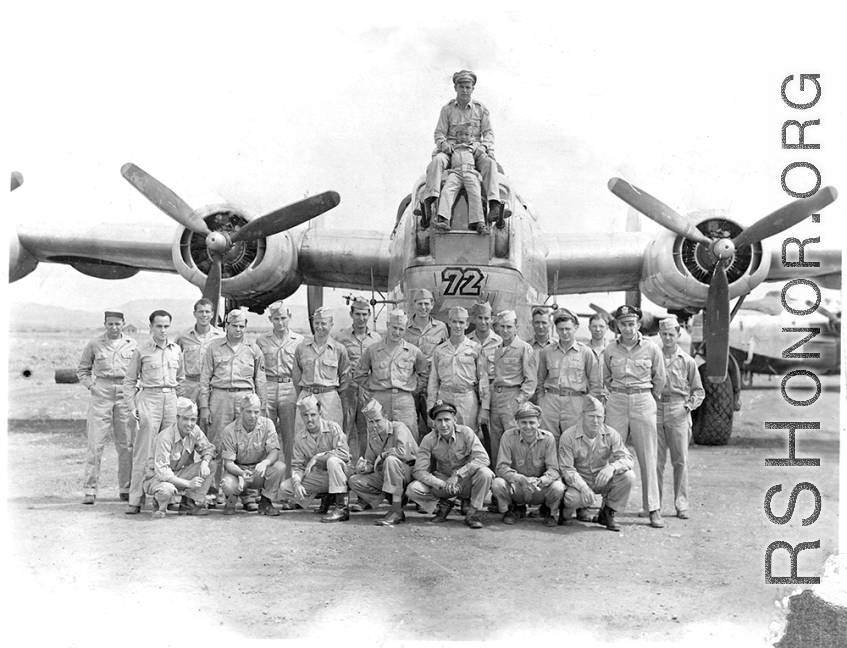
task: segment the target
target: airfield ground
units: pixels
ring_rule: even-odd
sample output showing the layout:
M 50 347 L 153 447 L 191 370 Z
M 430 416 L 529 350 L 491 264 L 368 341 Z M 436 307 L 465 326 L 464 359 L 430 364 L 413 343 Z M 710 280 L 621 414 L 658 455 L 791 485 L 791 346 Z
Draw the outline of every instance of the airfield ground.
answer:
M 800 553 L 799 574 L 820 575 L 823 560 L 838 549 L 838 377 L 823 377 L 824 392 L 816 403 L 806 408 L 790 407 L 780 395 L 779 381 L 758 378 L 754 389 L 746 390 L 730 444 L 723 447 L 690 447 L 691 520 L 677 520 L 666 503 L 666 529 L 654 530 L 638 515 L 641 488 L 635 487 L 619 535 L 591 524 L 546 530 L 535 517 L 506 528 L 494 514 L 485 514 L 485 529 L 472 532 L 457 515 L 443 525 L 427 524 L 424 516 L 408 511 L 408 524 L 389 529 L 371 524 L 382 511 L 355 515 L 349 523 L 322 525 L 311 512 L 296 511 L 272 519 L 244 513 L 225 519 L 218 510 L 206 518 L 126 516 L 116 491 L 114 447 L 107 447 L 100 498 L 94 507 L 81 507 L 86 391 L 78 385 L 53 385 L 52 368 L 74 363 L 85 337 L 27 333 L 10 339 L 7 529 L 12 565 L 7 582 L 6 631 L 23 633 L 33 645 L 195 645 L 208 640 L 287 639 L 389 644 L 420 640 L 468 640 L 617 642 L 656 641 L 701 645 L 759 645 L 781 615 L 774 604 L 795 588 L 764 584 L 764 552 L 769 542 L 821 540 L 821 550 Z M 801 494 L 792 522 L 780 527 L 769 522 L 763 511 L 764 494 L 774 484 L 784 485 L 772 508 L 780 515 L 795 483 L 812 481 L 824 499 L 820 517 L 810 528 L 799 525 L 813 507 L 810 493 Z M 764 458 L 786 456 L 786 431 L 764 429 L 763 421 L 820 420 L 821 431 L 798 432 L 797 456 L 821 458 L 821 468 L 765 468 Z M 776 553 L 774 575 L 788 575 L 787 560 Z M 70 363 L 54 360 L 66 344 Z M 664 492 L 673 492 L 667 465 Z

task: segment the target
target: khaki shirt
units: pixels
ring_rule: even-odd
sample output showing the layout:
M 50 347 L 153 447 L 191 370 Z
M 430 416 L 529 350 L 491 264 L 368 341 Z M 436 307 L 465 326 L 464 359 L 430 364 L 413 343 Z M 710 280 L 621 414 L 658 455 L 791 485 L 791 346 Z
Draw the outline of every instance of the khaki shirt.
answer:
M 410 316 L 406 330 L 404 334 L 404 339 L 409 343 L 419 348 L 426 358 L 430 361 L 435 347 L 448 339 L 449 335 L 446 325 L 441 321 L 430 317 L 428 322 L 421 329 L 414 323 L 414 317 Z
M 256 343 L 262 352 L 264 357 L 266 377 L 275 378 L 291 378 L 296 348 L 304 341 L 305 337 L 289 329 L 285 338 L 281 340 L 272 332 L 257 338 Z
M 338 389 L 346 388 L 350 380 L 350 367 L 346 348 L 331 337 L 328 337 L 325 345 L 320 348 L 316 345 L 313 338 L 305 340 L 296 348 L 294 356 L 294 363 L 292 367 L 292 378 L 295 385 L 299 387 L 334 387 Z
M 206 344 L 211 341 L 225 336 L 225 333 L 220 329 L 211 326 L 209 330 L 201 339 L 193 326 L 181 332 L 177 337 L 176 342 L 182 350 L 186 377 L 193 380 L 199 380 L 203 357 L 205 353 Z
M 305 468 L 309 461 L 318 454 L 323 454 L 336 457 L 345 463 L 349 463 L 350 455 L 347 439 L 340 425 L 332 421 L 320 418 L 320 429 L 317 434 L 312 434 L 308 429 L 304 429 L 297 434 L 294 442 L 292 462 L 292 479 L 295 484 L 299 484 L 304 476 Z
M 541 351 L 545 348 L 552 346 L 558 345 L 558 338 L 551 335 L 544 344 L 540 344 L 536 339 L 534 335 L 530 340 L 526 340 L 532 349 L 535 356 L 536 362 L 538 362 L 540 355 Z
M 520 386 L 521 396 L 517 399 L 521 402 L 528 401 L 534 394 L 537 384 L 537 365 L 530 345 L 515 336 L 509 344 L 503 343 L 495 349 L 494 360 L 494 378 L 492 386 L 496 387 L 500 386 L 507 387 Z
M 426 385 L 427 359 L 417 346 L 403 340 L 393 349 L 388 348 L 387 341 L 383 340 L 366 348 L 354 372 L 354 383 L 370 391 L 379 391 L 398 389 L 409 392 L 417 392 Z
M 559 443 L 558 457 L 560 470 L 566 485 L 577 488 L 594 485 L 596 476 L 608 463 L 613 466 L 615 475 L 633 468 L 633 457 L 627 449 L 617 431 L 603 424 L 593 442 L 584 435 L 582 420 L 576 425 L 569 428 L 562 433 Z
M 427 399 L 427 409 L 431 408 L 435 401 L 440 388 L 446 388 L 456 391 L 468 392 L 473 391 L 478 394 L 481 409 L 488 410 L 490 405 L 489 383 L 487 361 L 480 345 L 466 337 L 456 347 L 449 339 L 435 348 L 432 361 L 432 367 L 429 375 Z
M 476 329 L 468 338 L 473 341 L 478 343 L 482 348 L 487 361 L 487 365 L 489 376 L 489 382 L 493 381 L 494 377 L 494 356 L 496 348 L 502 344 L 502 338 L 497 334 L 489 330 L 489 335 L 485 340 L 481 340 Z
M 265 390 L 266 381 L 263 354 L 257 345 L 243 341 L 235 349 L 225 337 L 207 343 L 201 370 L 199 404 L 200 408 L 208 408 L 212 388 L 252 389 L 260 398 L 263 409 L 266 405 Z
M 567 350 L 563 350 L 559 342 L 554 346 L 548 346 L 541 352 L 538 367 L 538 378 L 539 392 L 548 389 L 568 389 L 599 397 L 602 390 L 599 365 L 595 355 L 588 346 L 575 340 Z
M 441 486 L 443 481 L 448 479 L 455 473 L 461 479 L 477 468 L 490 466 L 490 460 L 479 438 L 468 426 L 456 424 L 453 434 L 446 440 L 435 430 L 428 433 L 422 440 L 419 446 L 413 473 L 415 479 L 427 485 L 437 487 Z
M 379 458 L 383 460 L 388 456 L 394 456 L 405 463 L 414 463 L 418 449 L 418 445 L 408 427 L 403 422 L 387 421 L 388 425 L 387 430 L 368 434 L 367 448 L 364 456 L 366 464 L 365 473 L 373 472 L 374 464 Z
M 152 339 L 148 339 L 137 347 L 129 363 L 123 385 L 123 394 L 128 407 L 132 409 L 136 409 L 136 397 L 139 390 L 149 388 L 173 388 L 178 396 L 183 396 L 185 392 L 184 383 L 185 377 L 182 352 L 176 342 L 168 341 L 162 346 L 157 345 Z
M 501 440 L 498 459 L 496 466 L 496 475 L 513 484 L 520 474 L 529 477 L 540 477 L 545 476 L 554 481 L 560 479 L 559 465 L 555 440 L 552 433 L 541 429 L 537 430 L 534 438 L 529 444 L 524 440 L 518 428 L 511 428 L 505 432 Z
M 77 376 L 81 384 L 90 389 L 96 378 L 122 379 L 126 375 L 126 371 L 137 345 L 135 340 L 123 334 L 117 340 L 109 340 L 105 333 L 100 336 L 88 342 L 83 351 L 77 369 Z
M 382 340 L 382 336 L 374 331 L 367 329 L 364 338 L 360 340 L 357 336 L 353 327 L 351 326 L 340 331 L 335 339 L 346 347 L 351 368 L 355 367 L 361 358 L 366 348 Z
M 674 395 L 682 397 L 686 403 L 686 409 L 691 410 L 697 409 L 702 403 L 705 397 L 702 381 L 694 359 L 677 346 L 672 356 L 668 358 L 662 353 L 666 371 L 666 382 L 662 392 L 663 397 Z
M 195 453 L 201 456 L 201 459 L 210 462 L 214 459 L 216 451 L 214 446 L 207 438 L 200 428 L 196 425 L 185 437 L 181 437 L 177 424 L 173 424 L 157 434 L 154 441 L 154 451 L 152 457 L 148 460 L 147 477 L 155 476 L 159 481 L 168 482 L 182 469 L 195 463 Z
M 228 460 L 240 465 L 252 466 L 262 461 L 274 450 L 280 451 L 280 444 L 274 423 L 269 419 L 263 416 L 259 416 L 253 430 L 246 430 L 240 417 L 229 424 L 222 430 L 221 445 L 221 457 L 224 461 Z
M 470 128 L 470 136 L 473 142 L 480 142 L 485 146 L 485 150 L 493 155 L 494 135 L 488 109 L 481 102 L 471 99 L 463 110 L 456 99 L 451 99 L 446 105 L 442 107 L 434 134 L 436 148 L 435 152 L 439 152 L 442 143 L 446 140 L 454 144 L 457 140 L 456 133 L 459 126 L 467 124 Z
M 603 377 L 604 385 L 607 389 L 622 388 L 651 388 L 654 398 L 659 398 L 665 383 L 665 368 L 661 351 L 656 344 L 645 338 L 638 332 L 636 344 L 629 350 L 620 341 L 620 337 L 606 346 L 603 352 Z

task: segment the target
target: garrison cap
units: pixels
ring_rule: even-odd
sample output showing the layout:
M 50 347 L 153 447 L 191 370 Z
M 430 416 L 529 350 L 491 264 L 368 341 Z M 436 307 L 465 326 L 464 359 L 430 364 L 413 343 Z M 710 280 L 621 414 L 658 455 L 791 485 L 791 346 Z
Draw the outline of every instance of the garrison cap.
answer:
M 405 312 L 401 309 L 395 309 L 390 312 L 388 319 L 389 323 L 398 323 L 404 326 L 408 325 L 408 317 Z
M 586 395 L 583 400 L 581 411 L 584 413 L 596 412 L 602 414 L 603 414 L 605 410 L 603 404 L 595 397 L 590 395 Z
M 107 310 L 104 315 L 104 319 L 110 317 L 114 317 L 122 319 L 124 319 L 124 315 L 121 311 L 113 310 Z
M 659 330 L 662 331 L 672 330 L 674 331 L 679 330 L 680 324 L 676 316 L 671 316 L 660 320 L 659 325 Z
M 470 80 L 475 87 L 477 81 L 477 77 L 475 73 L 469 70 L 463 69 L 453 74 L 452 79 L 454 85 L 466 80 Z
M 616 320 L 620 320 L 627 317 L 634 317 L 639 320 L 641 319 L 642 315 L 641 309 L 637 307 L 625 304 L 619 307 L 613 312 L 612 317 Z
M 490 302 L 478 302 L 473 305 L 473 311 L 475 315 L 492 315 L 492 308 Z
M 320 320 L 329 319 L 333 319 L 332 308 L 325 306 L 323 306 L 316 309 L 313 315 L 313 319 L 322 319 Z
M 434 300 L 432 292 L 424 288 L 416 290 L 413 297 L 413 303 L 423 299 L 427 299 Z
M 562 321 L 572 320 L 577 327 L 580 323 L 576 314 L 570 310 L 565 308 L 560 308 L 554 313 L 553 317 L 554 325 L 555 325 Z
M 525 402 L 520 405 L 515 412 L 514 417 L 516 420 L 533 417 L 540 417 L 541 413 L 541 409 L 535 405 L 529 402 Z
M 247 319 L 246 314 L 243 310 L 239 309 L 232 309 L 227 315 L 226 319 L 226 323 L 233 323 L 239 321 L 243 321 L 246 323 Z
M 183 397 L 179 397 L 176 404 L 177 414 L 179 416 L 184 416 L 197 415 L 198 412 L 196 404 L 190 399 Z
M 239 403 L 242 408 L 246 408 L 252 406 L 257 407 L 261 407 L 261 401 L 259 397 L 254 393 L 249 393 L 244 395 L 239 399 Z
M 516 322 L 517 318 L 515 311 L 511 310 L 505 310 L 497 313 L 497 322 L 502 323 L 511 321 Z
M 456 407 L 450 402 L 439 399 L 435 401 L 435 402 L 428 412 L 430 418 L 433 419 L 441 412 L 449 412 L 455 415 L 457 411 Z
M 465 308 L 461 307 L 451 307 L 448 312 L 448 318 L 457 317 L 468 319 L 468 312 Z
M 351 310 L 354 309 L 366 310 L 370 313 L 370 303 L 366 300 L 360 297 L 356 297 L 351 303 Z
M 283 301 L 277 300 L 268 307 L 270 316 L 272 316 L 281 313 L 289 317 L 291 316 L 290 310 L 284 305 Z
M 380 403 L 376 399 L 372 399 L 362 408 L 361 412 L 365 415 L 366 418 L 370 419 L 378 415 L 381 416 L 383 413 L 383 409 Z
M 310 409 L 314 407 L 319 407 L 319 400 L 311 393 L 306 396 L 298 400 L 296 404 L 301 413 L 304 413 Z

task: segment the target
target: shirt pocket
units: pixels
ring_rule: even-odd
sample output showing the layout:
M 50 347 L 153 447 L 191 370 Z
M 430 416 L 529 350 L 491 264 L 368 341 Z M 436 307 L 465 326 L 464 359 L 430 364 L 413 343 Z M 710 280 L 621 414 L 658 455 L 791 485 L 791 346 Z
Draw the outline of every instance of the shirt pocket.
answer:
M 623 379 L 625 375 L 626 360 L 623 358 L 612 357 L 610 362 L 612 374 L 613 378 Z
M 650 359 L 644 358 L 639 358 L 641 359 L 636 359 L 634 363 L 635 367 L 635 371 L 637 376 L 642 379 L 648 379 L 651 373 L 652 363 Z
M 683 366 L 672 365 L 667 373 L 671 386 L 683 391 L 687 391 L 688 376 L 686 368 Z
M 584 381 L 586 375 L 584 365 L 581 358 L 575 358 L 568 360 L 567 367 L 568 376 L 571 381 L 578 382 Z
M 97 351 L 94 356 L 93 367 L 94 370 L 100 373 L 107 373 L 111 371 L 112 367 L 112 355 L 105 351 Z
M 252 356 L 242 355 L 234 356 L 233 363 L 233 371 L 235 375 L 242 378 L 251 379 L 253 375 L 254 364 Z

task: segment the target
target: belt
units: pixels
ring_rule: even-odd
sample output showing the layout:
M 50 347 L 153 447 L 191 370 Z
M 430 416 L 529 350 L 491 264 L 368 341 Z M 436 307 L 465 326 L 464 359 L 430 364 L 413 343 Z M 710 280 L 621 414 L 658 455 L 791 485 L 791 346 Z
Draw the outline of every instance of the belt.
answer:
M 545 392 L 555 394 L 560 396 L 564 396 L 583 397 L 587 393 L 579 391 L 566 388 L 557 388 L 545 387 Z
M 153 387 L 142 387 L 139 389 L 146 391 L 152 391 L 165 393 L 169 393 L 175 391 L 175 388 L 171 387 L 161 387 L 155 386 Z
M 199 382 L 200 374 L 190 375 L 186 374 L 185 377 L 186 380 L 190 380 L 195 382 Z
M 327 393 L 330 392 L 337 391 L 337 386 L 305 386 L 301 390 L 315 394 Z
M 291 377 L 268 376 L 266 375 L 266 379 L 268 382 L 281 383 L 291 383 L 292 381 Z
M 520 389 L 521 385 L 517 385 L 515 386 L 495 386 L 494 385 L 493 390 L 498 393 L 508 390 L 515 390 Z
M 442 385 L 439 388 L 439 390 L 452 393 L 460 394 L 471 393 L 475 393 L 477 386 L 476 384 L 466 387 L 453 387 Z
M 376 390 L 372 390 L 372 393 L 390 393 L 394 394 L 403 393 L 407 393 L 411 394 L 412 392 L 405 390 L 397 388 L 390 388 L 392 389 Z
M 113 377 L 95 376 L 93 380 L 97 381 L 123 382 L 124 381 L 124 377 Z
M 215 387 L 211 388 L 221 391 L 232 392 L 251 392 L 255 390 L 251 387 L 245 388 L 233 388 Z
M 661 395 L 661 402 L 666 402 L 683 401 L 687 400 L 686 397 L 678 394 L 672 394 L 668 395 Z
M 609 391 L 616 393 L 625 393 L 630 395 L 635 394 L 652 392 L 652 388 L 635 388 L 627 387 L 623 388 L 617 387 L 612 387 Z

